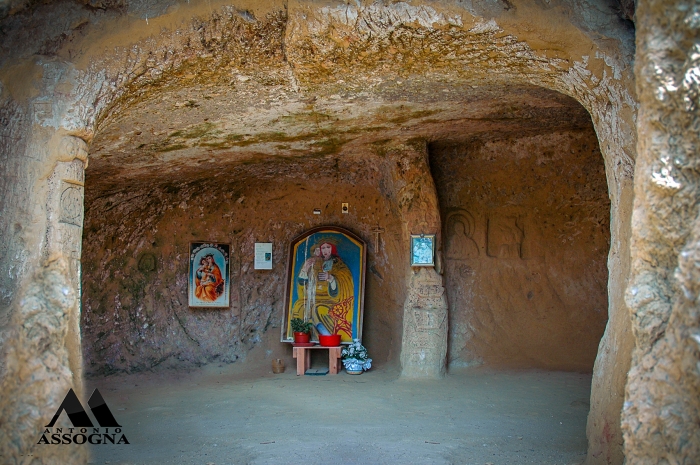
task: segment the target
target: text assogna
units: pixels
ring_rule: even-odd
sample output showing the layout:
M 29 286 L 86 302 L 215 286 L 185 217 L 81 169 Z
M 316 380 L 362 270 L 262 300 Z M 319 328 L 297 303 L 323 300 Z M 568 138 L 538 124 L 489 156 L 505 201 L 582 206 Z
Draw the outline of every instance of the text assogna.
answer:
M 96 445 L 101 444 L 130 444 L 127 438 L 122 432 L 121 428 L 92 428 L 49 428 L 47 427 L 41 437 L 37 444 L 49 444 L 53 445 L 62 444 L 83 444 L 87 443 Z

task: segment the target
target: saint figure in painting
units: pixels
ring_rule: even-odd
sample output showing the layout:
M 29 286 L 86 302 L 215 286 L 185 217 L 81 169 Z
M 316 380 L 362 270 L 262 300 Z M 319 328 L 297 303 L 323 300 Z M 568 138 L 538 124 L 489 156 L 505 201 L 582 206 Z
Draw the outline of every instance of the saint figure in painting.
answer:
M 208 254 L 201 259 L 200 265 L 195 274 L 195 296 L 201 300 L 211 302 L 216 301 L 218 297 L 222 295 L 224 290 L 224 281 L 219 267 L 216 263 L 212 254 Z
M 426 239 L 416 239 L 413 249 L 414 263 L 419 264 L 428 264 L 433 262 L 433 255 L 432 250 Z
M 299 298 L 294 304 L 292 311 L 292 317 L 312 321 L 315 327 L 322 335 L 324 329 L 330 334 L 341 334 L 342 340 L 351 340 L 352 336 L 351 324 L 354 305 L 354 285 L 352 272 L 338 255 L 336 245 L 332 239 L 325 239 L 311 247 L 312 256 L 306 260 L 302 266 L 297 278 L 298 294 Z

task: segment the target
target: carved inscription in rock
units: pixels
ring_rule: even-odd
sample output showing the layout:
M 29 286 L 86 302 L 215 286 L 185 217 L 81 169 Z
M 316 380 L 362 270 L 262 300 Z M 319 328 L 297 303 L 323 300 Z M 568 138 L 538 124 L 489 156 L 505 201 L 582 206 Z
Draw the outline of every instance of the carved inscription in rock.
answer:
M 468 265 L 464 264 L 459 267 L 459 272 L 462 277 L 466 278 L 472 276 L 476 274 L 474 268 L 473 268 Z
M 416 291 L 419 297 L 438 297 L 444 294 L 444 287 L 440 284 L 420 284 L 416 287 Z
M 77 137 L 66 137 L 61 145 L 60 157 L 70 159 L 70 161 L 59 161 L 48 181 L 49 189 L 46 206 L 49 221 L 47 226 L 45 247 L 42 253 L 46 258 L 53 253 L 62 252 L 65 256 L 73 259 L 75 263 L 71 262 L 71 270 L 77 278 L 79 274 L 79 261 L 81 257 L 82 231 L 84 216 L 83 200 L 84 196 L 84 162 L 78 158 L 74 158 L 86 150 L 86 143 Z
M 444 372 L 444 365 L 447 343 L 447 302 L 441 276 L 433 269 L 422 268 L 412 276 L 404 309 L 404 332 L 402 352 L 402 361 L 403 375 L 408 376 L 428 377 L 441 376 Z
M 409 361 L 414 364 L 419 364 L 425 361 L 426 357 L 426 355 L 424 351 L 415 351 L 411 353 L 409 357 Z
M 446 258 L 452 260 L 459 260 L 473 258 L 479 256 L 479 250 L 477 245 L 473 238 L 474 230 L 475 229 L 473 216 L 465 210 L 460 211 L 449 215 L 446 222 L 447 247 Z
M 36 101 L 33 105 L 35 120 L 40 123 L 44 120 L 53 117 L 53 101 Z
M 521 248 L 521 256 L 524 260 L 535 259 L 543 259 L 545 255 L 544 249 L 542 245 L 542 235 L 540 229 L 537 225 L 537 221 L 532 218 L 527 218 L 523 221 L 524 231 L 524 237 Z
M 60 200 L 60 213 L 59 220 L 60 222 L 82 227 L 83 219 L 83 188 L 79 186 L 74 185 L 64 182 Z
M 437 349 L 437 343 L 436 339 L 429 333 L 423 332 L 419 332 L 414 334 L 412 339 L 414 347 L 424 349 Z
M 444 307 L 444 288 L 442 285 L 430 284 L 416 284 L 416 287 L 409 289 L 409 294 L 407 298 L 407 305 L 415 308 L 436 309 Z
M 423 309 L 414 309 L 413 313 L 414 317 L 414 322 L 416 330 L 421 331 L 427 331 L 439 328 L 441 322 L 435 312 L 427 311 Z
M 81 161 L 76 159 L 69 163 L 64 166 L 62 176 L 63 180 L 70 181 L 75 181 L 75 183 L 84 184 L 84 176 L 85 170 L 84 165 Z
M 60 238 L 61 248 L 65 254 L 73 259 L 77 260 L 81 260 L 82 232 L 81 226 L 65 223 L 60 225 Z
M 487 253 L 490 257 L 501 258 L 521 258 L 521 249 L 524 236 L 524 230 L 518 217 L 514 216 L 501 216 L 495 215 L 490 217 L 488 221 L 487 242 Z

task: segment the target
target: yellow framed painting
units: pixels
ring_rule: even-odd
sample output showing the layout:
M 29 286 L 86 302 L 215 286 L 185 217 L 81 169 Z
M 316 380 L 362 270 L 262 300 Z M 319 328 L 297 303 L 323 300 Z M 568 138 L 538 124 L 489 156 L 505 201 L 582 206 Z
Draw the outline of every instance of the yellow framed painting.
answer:
M 314 228 L 295 238 L 290 245 L 290 256 L 288 269 L 285 308 L 281 339 L 284 342 L 294 342 L 290 319 L 299 318 L 313 323 L 312 341 L 318 341 L 318 334 L 340 334 L 342 343 L 347 344 L 362 337 L 363 307 L 366 260 L 366 243 L 350 231 L 337 227 L 327 226 Z

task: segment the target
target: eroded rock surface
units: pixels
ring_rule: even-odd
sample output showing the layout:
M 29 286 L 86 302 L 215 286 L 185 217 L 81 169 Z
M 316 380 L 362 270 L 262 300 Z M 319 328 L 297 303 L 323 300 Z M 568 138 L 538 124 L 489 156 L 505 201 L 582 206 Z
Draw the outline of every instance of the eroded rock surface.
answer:
M 625 454 L 630 462 L 642 464 L 696 463 L 700 454 L 700 326 L 698 292 L 700 253 L 698 242 L 700 176 L 696 145 L 700 135 L 700 47 L 697 40 L 700 23 L 700 10 L 695 2 L 672 2 L 646 1 L 640 3 L 637 74 L 640 100 L 639 149 L 640 156 L 636 170 L 632 252 L 634 259 L 627 295 L 636 342 L 632 369 L 629 374 L 623 416 Z
M 431 164 L 440 196 L 445 242 L 444 248 L 447 291 L 450 302 L 450 365 L 471 366 L 485 362 L 489 365 L 591 371 L 607 318 L 607 277 L 606 260 L 609 247 L 609 203 L 602 160 L 592 128 L 588 127 L 544 134 L 500 133 L 497 140 L 472 139 L 464 142 L 436 143 L 431 146 Z
M 36 275 L 32 285 L 22 294 L 21 311 L 14 315 L 14 330 L 8 339 L 14 344 L 5 347 L 9 352 L 1 386 L 3 394 L 0 404 L 0 454 L 7 463 L 83 463 L 88 455 L 86 448 L 75 445 L 38 448 L 34 447 L 39 440 L 46 424 L 63 400 L 69 389 L 73 388 L 80 396 L 82 392 L 82 381 L 75 382 L 70 367 L 71 352 L 67 340 L 70 336 L 72 322 L 77 319 L 78 297 L 70 281 L 68 263 L 62 258 L 52 257 Z M 30 461 L 23 459 L 31 449 L 33 457 Z

